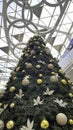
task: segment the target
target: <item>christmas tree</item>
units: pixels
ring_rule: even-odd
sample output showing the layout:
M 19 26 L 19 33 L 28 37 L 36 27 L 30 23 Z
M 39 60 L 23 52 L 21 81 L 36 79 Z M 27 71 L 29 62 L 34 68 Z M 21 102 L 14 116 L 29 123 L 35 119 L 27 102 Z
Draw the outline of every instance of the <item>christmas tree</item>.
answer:
M 23 49 L 23 54 L 20 59 L 19 62 L 15 68 L 16 69 L 12 72 L 10 77 L 5 87 L 5 89 L 1 89 L 0 92 L 0 130 L 73 130 L 73 86 L 72 88 L 73 83 L 71 83 L 69 79 L 66 77 L 61 68 L 58 64 L 56 59 L 52 57 L 49 50 L 46 46 L 44 40 L 40 37 L 42 36 L 34 36 L 32 39 L 31 37 L 28 43 L 27 42 L 27 47 Z

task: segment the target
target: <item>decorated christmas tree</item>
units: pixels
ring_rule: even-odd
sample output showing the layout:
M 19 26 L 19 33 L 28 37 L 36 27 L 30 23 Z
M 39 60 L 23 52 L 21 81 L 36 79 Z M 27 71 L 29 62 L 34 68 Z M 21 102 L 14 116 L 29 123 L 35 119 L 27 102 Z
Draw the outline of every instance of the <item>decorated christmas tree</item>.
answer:
M 58 64 L 56 59 L 52 57 L 49 50 L 46 46 L 44 40 L 39 36 L 33 36 L 35 37 L 31 38 L 27 44 L 27 47 L 23 49 L 23 54 L 20 59 L 18 64 L 13 72 L 11 72 L 11 75 L 5 87 L 5 88 L 0 90 L 0 130 L 73 130 L 73 86 L 72 88 L 73 83 L 71 83 L 69 79 L 66 77 L 61 68 Z

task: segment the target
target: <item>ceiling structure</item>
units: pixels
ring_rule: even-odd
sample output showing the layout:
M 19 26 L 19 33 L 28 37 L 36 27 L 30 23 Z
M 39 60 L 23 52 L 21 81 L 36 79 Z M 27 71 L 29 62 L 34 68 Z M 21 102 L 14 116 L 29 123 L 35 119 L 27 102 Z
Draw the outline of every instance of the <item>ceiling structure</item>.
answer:
M 37 34 L 41 35 L 44 39 L 45 37 L 46 46 L 49 47 L 50 50 L 53 56 L 59 59 L 62 55 L 66 49 L 72 38 L 73 34 L 73 0 L 0 0 L 0 86 L 3 86 L 7 82 L 10 75 L 10 72 L 12 72 L 16 65 L 20 57 L 21 57 L 23 48 L 26 47 L 26 44 L 30 37 L 31 37 Z

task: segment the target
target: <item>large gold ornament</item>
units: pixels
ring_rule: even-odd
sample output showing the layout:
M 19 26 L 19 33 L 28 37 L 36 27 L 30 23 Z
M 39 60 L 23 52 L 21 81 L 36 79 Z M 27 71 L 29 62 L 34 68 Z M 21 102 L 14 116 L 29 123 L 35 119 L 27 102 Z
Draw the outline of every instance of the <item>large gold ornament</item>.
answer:
M 15 106 L 14 102 L 13 104 L 12 102 L 10 105 L 10 108 L 14 108 Z
M 57 113 L 56 119 L 57 123 L 61 126 L 63 126 L 67 124 L 67 116 L 63 113 L 59 113 L 58 115 Z
M 66 85 L 67 83 L 68 82 L 64 79 L 62 79 L 61 82 L 62 84 Z
M 11 120 L 7 122 L 6 126 L 8 130 L 12 129 L 14 126 L 14 122 L 15 121 Z
M 4 128 L 4 123 L 1 119 L 0 121 L 0 130 L 3 130 Z
M 26 68 L 32 68 L 32 64 L 30 63 L 26 63 Z
M 64 72 L 62 71 L 64 70 L 60 69 L 57 71 L 61 74 Z
M 73 125 L 73 119 L 69 119 L 69 124 L 72 125 Z
M 38 85 L 42 84 L 43 80 L 42 82 L 42 79 L 37 79 L 37 84 L 40 84 Z
M 14 92 L 15 90 L 15 86 L 11 86 L 9 90 L 10 92 Z
M 43 119 L 40 124 L 40 127 L 43 129 L 47 129 L 49 126 L 49 122 L 45 119 Z

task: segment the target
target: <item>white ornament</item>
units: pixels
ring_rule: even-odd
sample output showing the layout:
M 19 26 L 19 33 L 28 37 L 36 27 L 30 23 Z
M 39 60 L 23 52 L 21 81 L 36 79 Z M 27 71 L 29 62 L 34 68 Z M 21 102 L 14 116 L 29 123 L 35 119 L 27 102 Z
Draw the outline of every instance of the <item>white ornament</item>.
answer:
M 67 116 L 64 114 L 63 113 L 59 113 L 58 115 L 57 113 L 56 119 L 57 123 L 61 126 L 62 126 L 66 125 L 67 121 Z
M 49 90 L 48 86 L 45 93 L 44 91 L 44 94 L 42 95 L 52 95 L 54 92 L 54 90 Z
M 33 127 L 34 121 L 30 122 L 29 118 L 27 121 L 27 126 L 23 125 L 21 129 L 20 127 L 20 130 L 34 130 Z
M 42 105 L 44 100 L 40 100 L 40 96 L 38 96 L 37 99 L 33 99 L 34 103 L 34 106 L 38 105 Z
M 55 100 L 53 101 L 59 104 L 58 105 L 62 107 L 66 107 L 67 104 L 69 104 L 65 102 L 64 103 L 62 99 L 59 100 L 58 98 Z
M 22 81 L 22 85 L 25 86 L 29 85 L 29 78 L 28 80 L 29 76 L 25 76 Z
M 50 81 L 54 83 L 56 83 L 58 81 L 58 77 L 53 75 L 53 76 L 50 77 Z
M 3 130 L 4 128 L 4 123 L 1 119 L 0 121 L 0 130 Z
M 19 93 L 14 95 L 16 96 L 13 98 L 21 99 L 24 95 L 21 88 L 20 90 L 19 88 Z

